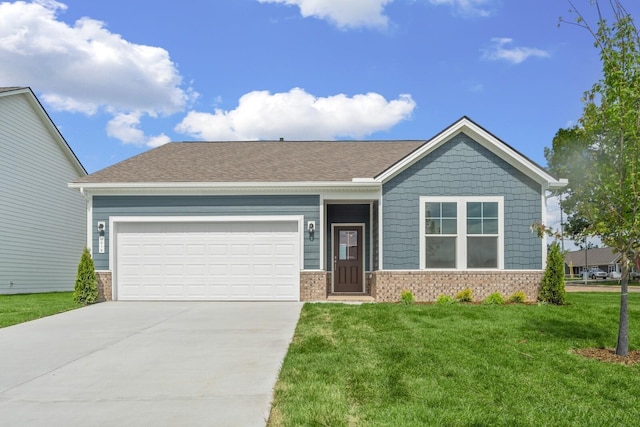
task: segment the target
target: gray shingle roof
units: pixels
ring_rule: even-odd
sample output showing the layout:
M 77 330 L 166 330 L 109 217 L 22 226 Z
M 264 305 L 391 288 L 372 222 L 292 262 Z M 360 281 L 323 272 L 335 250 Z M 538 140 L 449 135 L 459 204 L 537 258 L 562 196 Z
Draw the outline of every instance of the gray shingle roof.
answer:
M 611 265 L 617 263 L 620 257 L 620 253 L 614 253 L 614 249 L 609 247 L 603 248 L 592 248 L 587 251 L 587 259 L 588 265 Z M 565 264 L 569 265 L 570 262 L 575 267 L 585 266 L 585 250 L 579 250 L 577 251 L 569 252 L 565 254 Z
M 185 182 L 317 182 L 350 181 L 354 178 L 373 178 L 421 146 L 425 141 L 252 141 L 248 142 L 175 142 L 161 146 L 77 180 L 76 183 L 126 183 Z

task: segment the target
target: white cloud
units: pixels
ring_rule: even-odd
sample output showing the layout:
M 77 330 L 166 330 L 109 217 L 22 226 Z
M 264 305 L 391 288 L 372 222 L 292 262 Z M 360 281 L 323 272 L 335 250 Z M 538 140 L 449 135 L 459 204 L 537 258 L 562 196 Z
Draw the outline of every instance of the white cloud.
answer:
M 139 112 L 154 117 L 160 114 L 170 114 L 184 110 L 189 102 L 197 96 L 192 90 L 181 88 L 182 78 L 166 50 L 158 47 L 132 43 L 109 31 L 103 22 L 85 17 L 70 25 L 58 19 L 57 15 L 68 8 L 62 3 L 50 0 L 29 3 L 22 1 L 0 3 L 0 58 L 4 84 L 31 86 L 51 108 L 62 111 L 77 112 L 89 115 L 102 111 L 115 115 L 128 112 Z
M 141 115 L 138 111 L 134 113 L 120 113 L 115 115 L 107 124 L 107 134 L 112 137 L 118 139 L 124 143 L 138 145 L 145 145 L 151 147 L 156 147 L 170 142 L 170 138 L 163 133 L 156 136 L 146 136 L 143 131 L 139 129 L 141 119 Z
M 385 6 L 394 0 L 257 0 L 261 3 L 278 3 L 290 6 L 297 6 L 300 10 L 300 14 L 304 17 L 314 17 L 320 19 L 325 19 L 331 22 L 340 28 L 355 27 L 372 27 L 385 28 L 388 23 L 388 18 L 382 13 Z
M 474 16 L 487 17 L 491 15 L 490 11 L 487 6 L 490 2 L 490 0 L 429 0 L 430 3 L 436 5 L 444 5 L 451 6 L 458 13 L 469 16 Z
M 243 140 L 276 139 L 283 137 L 290 140 L 331 139 L 341 136 L 361 138 L 374 132 L 388 129 L 400 122 L 409 118 L 416 105 L 410 95 L 400 95 L 398 99 L 389 101 L 377 93 L 358 94 L 351 97 L 342 94 L 326 97 L 316 97 L 299 88 L 294 88 L 288 92 L 271 94 L 267 91 L 253 91 L 242 96 L 236 109 L 228 111 L 217 109 L 212 113 L 191 111 L 176 127 L 176 131 L 207 140 Z
M 490 60 L 502 60 L 516 64 L 520 63 L 531 57 L 536 57 L 545 58 L 550 56 L 549 52 L 537 48 L 523 47 L 508 47 L 513 43 L 513 39 L 509 38 L 491 38 L 492 45 L 488 49 L 483 49 L 483 59 Z
M 371 27 L 376 28 L 387 28 L 389 19 L 384 13 L 384 8 L 395 0 L 256 0 L 261 3 L 276 3 L 298 7 L 303 17 L 313 17 L 330 21 L 339 28 Z M 486 17 L 491 15 L 488 5 L 495 0 L 427 0 L 430 4 L 451 6 L 457 14 L 468 16 L 477 16 Z

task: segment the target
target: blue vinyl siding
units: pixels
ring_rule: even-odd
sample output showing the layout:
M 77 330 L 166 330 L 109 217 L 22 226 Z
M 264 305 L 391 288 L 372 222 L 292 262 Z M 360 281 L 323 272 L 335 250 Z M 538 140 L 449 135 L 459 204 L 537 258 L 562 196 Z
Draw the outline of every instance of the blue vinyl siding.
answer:
M 309 195 L 283 195 L 281 196 L 93 196 L 93 230 L 97 230 L 97 221 L 105 221 L 107 228 L 105 232 L 105 245 L 106 249 L 104 254 L 98 254 L 98 237 L 96 232 L 93 233 L 93 251 L 96 270 L 109 270 L 108 242 L 109 234 L 109 217 L 114 216 L 260 216 L 304 215 L 304 226 L 309 219 L 319 224 L 319 196 Z M 304 269 L 319 269 L 319 239 L 309 240 L 305 233 L 304 246 Z
M 529 230 L 535 220 L 541 221 L 542 215 L 541 186 L 466 135 L 461 133 L 383 185 L 383 269 L 419 269 L 419 196 L 504 196 L 504 239 L 505 269 L 542 269 L 542 240 Z

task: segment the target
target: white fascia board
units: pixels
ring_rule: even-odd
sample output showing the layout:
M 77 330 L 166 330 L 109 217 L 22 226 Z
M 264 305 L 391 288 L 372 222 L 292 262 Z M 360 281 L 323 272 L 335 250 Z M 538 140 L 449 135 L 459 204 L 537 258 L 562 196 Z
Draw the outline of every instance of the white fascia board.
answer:
M 459 133 L 464 133 L 496 155 L 537 182 L 546 187 L 558 185 L 562 188 L 561 182 L 533 163 L 504 143 L 468 119 L 463 118 L 439 134 L 418 150 L 403 159 L 403 160 L 374 179 L 378 182 L 385 182 L 392 178 L 404 170 L 448 141 Z
M 125 195 L 129 194 L 142 195 L 171 195 L 194 194 L 220 194 L 231 195 L 236 194 L 240 195 L 247 194 L 291 194 L 310 193 L 314 194 L 323 193 L 340 194 L 378 191 L 380 184 L 376 182 L 355 183 L 347 181 L 344 182 L 244 182 L 234 183 L 224 182 L 220 183 L 214 182 L 180 182 L 158 183 L 81 183 L 75 182 L 69 183 L 68 187 L 85 191 L 90 190 L 93 195 Z
M 561 178 L 554 182 L 549 183 L 547 189 L 552 190 L 565 188 L 568 184 L 568 180 L 565 178 Z

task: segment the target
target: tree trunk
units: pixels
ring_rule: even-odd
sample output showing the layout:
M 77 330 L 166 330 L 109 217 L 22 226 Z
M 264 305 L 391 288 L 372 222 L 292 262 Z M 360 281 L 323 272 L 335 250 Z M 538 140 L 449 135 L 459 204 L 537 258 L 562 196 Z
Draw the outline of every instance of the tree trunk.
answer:
M 620 314 L 619 323 L 619 327 L 617 344 L 615 354 L 621 356 L 628 356 L 628 333 L 629 323 L 628 314 L 628 296 L 629 266 L 627 260 L 627 254 L 623 251 L 621 258 L 622 269 L 621 286 Z

